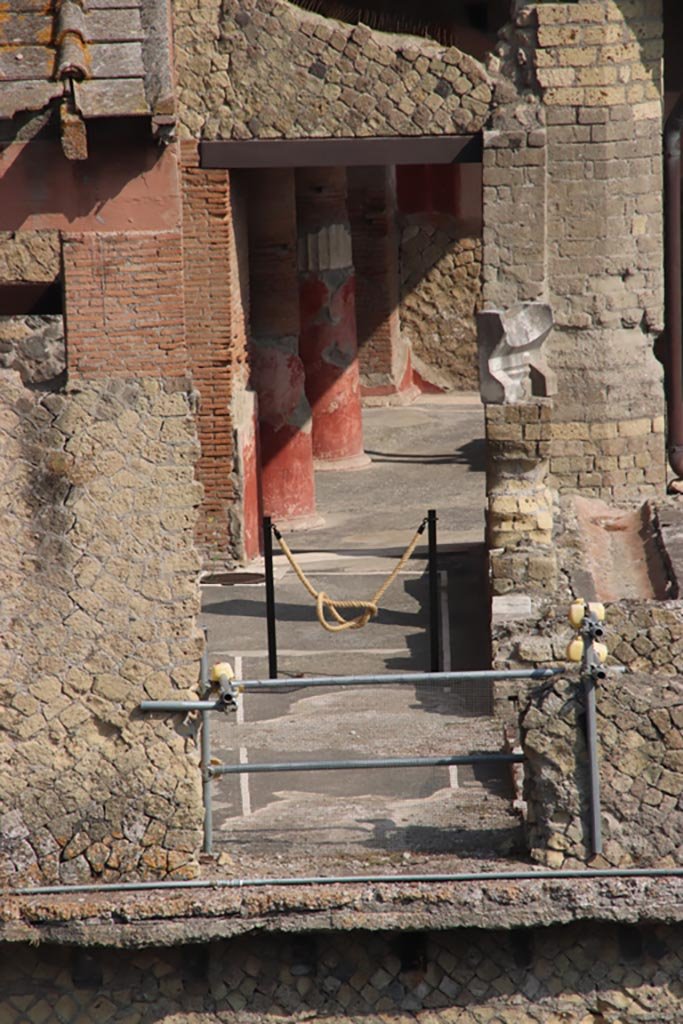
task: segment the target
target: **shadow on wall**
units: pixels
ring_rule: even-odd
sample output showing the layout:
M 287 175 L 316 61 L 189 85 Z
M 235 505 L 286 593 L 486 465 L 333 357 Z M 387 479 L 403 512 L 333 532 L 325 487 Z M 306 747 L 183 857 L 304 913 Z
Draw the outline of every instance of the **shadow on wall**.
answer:
M 397 198 L 399 214 L 400 314 L 402 331 L 417 358 L 440 374 L 444 386 L 459 389 L 478 389 L 478 380 L 475 314 L 480 304 L 482 259 L 481 237 L 482 225 L 481 164 L 404 166 L 397 168 Z
M 495 42 L 496 33 L 509 16 L 508 0 L 424 0 L 419 6 L 409 0 L 303 0 L 292 0 L 298 6 L 350 24 L 362 23 L 380 31 L 411 34 L 434 39 L 446 44 L 455 46 L 478 59 L 483 59 Z

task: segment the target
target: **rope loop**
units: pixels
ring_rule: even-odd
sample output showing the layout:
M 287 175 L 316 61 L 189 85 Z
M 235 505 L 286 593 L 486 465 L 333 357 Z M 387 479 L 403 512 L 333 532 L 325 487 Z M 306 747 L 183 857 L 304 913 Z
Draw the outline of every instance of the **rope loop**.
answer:
M 290 565 L 302 584 L 315 601 L 318 620 L 323 628 L 332 633 L 341 632 L 348 629 L 361 629 L 378 613 L 380 600 L 413 553 L 425 528 L 427 521 L 426 517 L 418 528 L 408 546 L 395 567 L 370 600 L 349 600 L 333 599 L 323 591 L 317 591 L 305 574 L 278 529 L 273 526 L 273 532 Z M 347 620 L 338 609 L 360 609 L 359 614 Z M 332 621 L 327 615 L 328 611 Z

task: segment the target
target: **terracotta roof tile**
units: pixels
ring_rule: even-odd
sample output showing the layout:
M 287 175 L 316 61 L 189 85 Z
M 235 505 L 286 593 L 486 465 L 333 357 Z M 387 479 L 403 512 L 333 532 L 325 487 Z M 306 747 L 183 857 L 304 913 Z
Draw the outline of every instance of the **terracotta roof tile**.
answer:
M 172 96 L 168 28 L 168 0 L 0 0 L 0 118 L 12 118 L 17 112 L 40 109 L 63 94 L 65 81 L 73 82 L 76 104 L 83 117 L 161 115 L 168 120 L 169 100 Z

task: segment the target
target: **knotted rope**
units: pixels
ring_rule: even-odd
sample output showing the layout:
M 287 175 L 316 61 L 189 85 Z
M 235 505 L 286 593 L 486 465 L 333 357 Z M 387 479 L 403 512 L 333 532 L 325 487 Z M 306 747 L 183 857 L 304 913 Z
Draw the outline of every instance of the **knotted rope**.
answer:
M 412 555 L 427 524 L 426 517 L 416 531 L 412 539 L 395 567 L 370 600 L 350 600 L 332 599 L 323 591 L 317 591 L 305 574 L 288 545 L 277 528 L 273 526 L 273 532 L 281 548 L 293 570 L 303 585 L 316 602 L 316 611 L 319 623 L 329 632 L 339 632 L 349 629 L 359 629 L 366 625 L 378 612 L 379 603 L 387 590 Z M 361 609 L 361 613 L 350 619 L 345 619 L 338 609 Z M 329 621 L 326 616 L 327 608 L 335 622 Z

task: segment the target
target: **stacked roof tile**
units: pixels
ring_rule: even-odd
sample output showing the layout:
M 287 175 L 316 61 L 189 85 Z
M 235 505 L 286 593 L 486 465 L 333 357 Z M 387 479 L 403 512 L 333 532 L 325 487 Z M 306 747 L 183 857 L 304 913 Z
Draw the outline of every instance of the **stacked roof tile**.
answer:
M 150 116 L 167 120 L 174 111 L 170 63 L 169 18 L 167 0 L 0 0 L 0 118 L 10 118 L 22 111 L 39 110 L 68 94 L 76 110 L 83 118 L 110 116 Z

